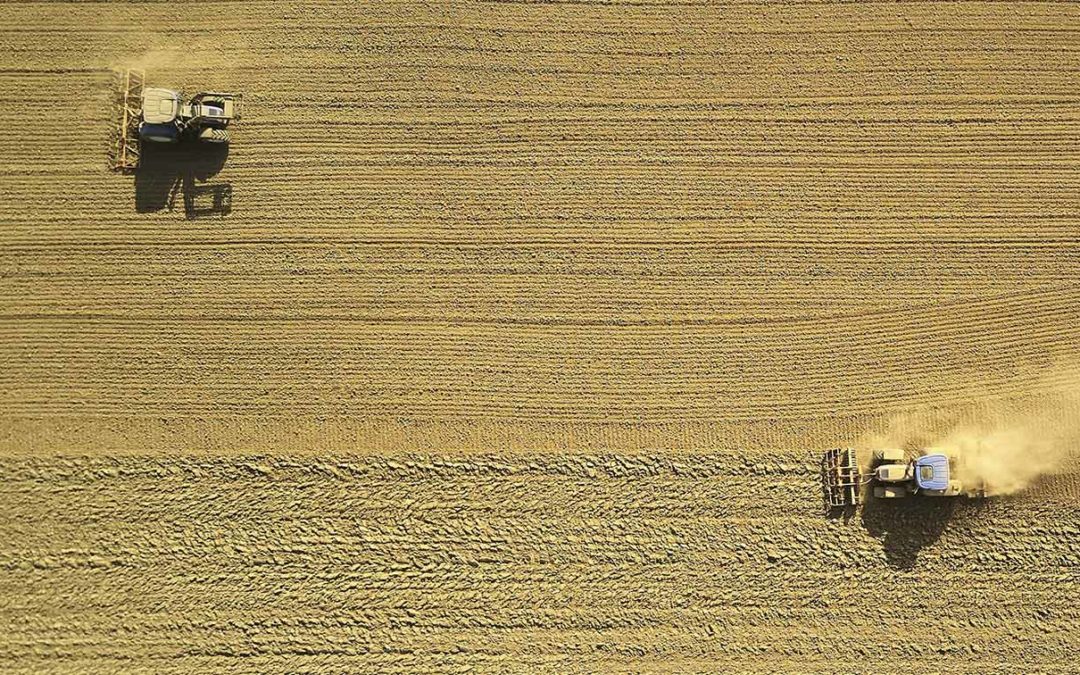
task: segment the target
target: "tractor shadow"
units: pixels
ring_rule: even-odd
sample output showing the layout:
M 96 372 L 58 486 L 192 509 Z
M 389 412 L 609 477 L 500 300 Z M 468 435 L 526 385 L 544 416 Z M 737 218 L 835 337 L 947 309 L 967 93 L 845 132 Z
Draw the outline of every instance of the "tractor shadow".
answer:
M 224 166 L 229 153 L 229 144 L 220 145 L 182 142 L 174 145 L 145 143 L 142 148 L 139 165 L 135 173 L 135 207 L 137 213 L 147 213 L 176 209 L 178 197 L 188 220 L 226 215 L 231 211 L 232 187 L 227 183 L 206 184 L 208 180 L 218 174 Z
M 870 535 L 882 541 L 887 562 L 893 569 L 908 570 L 915 568 L 921 551 L 937 542 L 952 521 L 972 516 L 980 510 L 982 505 L 977 501 L 961 497 L 951 498 L 910 497 L 903 499 L 875 499 L 871 497 L 866 500 L 861 511 L 862 525 Z

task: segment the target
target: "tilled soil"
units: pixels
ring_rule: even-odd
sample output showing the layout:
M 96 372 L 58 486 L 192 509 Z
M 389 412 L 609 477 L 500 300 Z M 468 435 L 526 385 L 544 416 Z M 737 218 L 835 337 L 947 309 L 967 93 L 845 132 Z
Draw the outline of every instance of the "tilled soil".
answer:
M 422 672 L 460 669 L 876 672 L 877 664 L 906 664 L 927 671 L 996 672 L 1036 667 L 1059 673 L 1072 670 L 1078 615 L 1073 594 L 1080 557 L 1080 481 L 1076 474 L 1051 479 L 1026 496 L 982 503 L 941 501 L 867 508 L 849 521 L 820 516 L 816 469 L 787 454 L 768 458 L 734 452 L 708 455 L 513 455 L 494 453 L 456 457 L 405 454 L 397 457 L 27 458 L 4 461 L 5 542 L 0 552 L 6 635 L 0 656 L 24 669 L 188 671 L 308 669 Z
M 875 505 L 827 519 L 821 512 L 816 460 L 826 447 L 866 444 L 904 418 L 918 437 L 965 425 L 1035 418 L 1048 429 L 1076 428 L 1075 376 L 1080 349 L 1080 6 L 1067 3 L 380 3 L 11 3 L 0 6 L 0 120 L 0 659 L 5 671 L 480 671 L 1073 672 L 1080 639 L 1080 478 L 1072 445 L 1058 470 L 1019 494 L 993 500 Z M 244 114 L 228 152 L 149 149 L 134 177 L 108 171 L 114 67 L 144 67 L 150 84 L 244 93 Z

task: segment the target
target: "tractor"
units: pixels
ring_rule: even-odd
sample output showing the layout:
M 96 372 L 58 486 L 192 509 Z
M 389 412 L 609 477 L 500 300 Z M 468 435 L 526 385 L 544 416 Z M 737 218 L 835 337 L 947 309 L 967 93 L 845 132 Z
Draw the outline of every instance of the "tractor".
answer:
M 239 97 L 233 94 L 204 92 L 196 95 L 188 102 L 184 102 L 180 92 L 162 88 L 145 88 L 142 94 L 142 117 L 138 130 L 141 141 L 172 143 L 178 142 L 185 133 L 201 142 L 214 143 L 227 143 L 229 139 L 228 125 L 231 120 L 238 119 L 240 111 Z
M 822 459 L 821 474 L 826 509 L 854 506 L 859 503 L 864 486 L 871 487 L 870 494 L 876 499 L 894 499 L 917 496 L 932 497 L 986 497 L 986 486 L 981 483 L 965 483 L 958 476 L 957 459 L 941 449 L 924 447 L 912 456 L 901 449 L 883 449 L 875 451 L 867 472 L 861 472 L 853 448 L 838 448 L 827 451 Z
M 144 74 L 140 71 L 128 70 L 119 73 L 118 100 L 120 111 L 118 130 L 114 144 L 112 165 L 115 170 L 130 171 L 138 168 L 141 143 L 176 143 L 188 138 L 204 143 L 225 144 L 230 140 L 229 126 L 231 122 L 240 119 L 242 97 L 238 94 L 215 92 L 202 92 L 186 101 L 179 91 L 164 88 L 144 86 Z

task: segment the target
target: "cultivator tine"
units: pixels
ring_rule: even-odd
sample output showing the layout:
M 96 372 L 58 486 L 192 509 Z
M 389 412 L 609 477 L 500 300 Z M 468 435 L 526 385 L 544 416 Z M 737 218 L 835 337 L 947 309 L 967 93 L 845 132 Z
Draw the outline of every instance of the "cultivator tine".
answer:
M 821 476 L 826 510 L 858 505 L 859 501 L 860 481 L 860 474 L 854 450 L 850 448 L 838 448 L 826 451 L 823 457 L 821 467 Z

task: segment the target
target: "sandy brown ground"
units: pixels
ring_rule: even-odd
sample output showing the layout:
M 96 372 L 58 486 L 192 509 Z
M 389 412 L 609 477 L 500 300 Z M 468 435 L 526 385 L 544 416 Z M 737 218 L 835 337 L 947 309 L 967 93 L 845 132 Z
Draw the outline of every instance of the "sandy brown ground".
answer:
M 845 520 L 821 516 L 815 459 L 825 447 L 858 443 L 911 415 L 921 433 L 1005 414 L 1067 427 L 1080 413 L 1059 391 L 1080 356 L 1080 6 L 1069 3 L 960 2 L 831 4 L 558 3 L 6 3 L 0 9 L 0 661 L 5 672 L 487 671 L 1080 672 L 1080 476 L 1074 459 L 1023 494 L 988 502 L 869 508 Z M 244 92 L 245 114 L 223 168 L 158 160 L 134 178 L 107 171 L 111 67 L 143 66 L 153 83 Z M 188 219 L 171 186 L 190 170 L 196 187 L 232 186 L 232 213 Z

